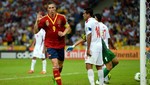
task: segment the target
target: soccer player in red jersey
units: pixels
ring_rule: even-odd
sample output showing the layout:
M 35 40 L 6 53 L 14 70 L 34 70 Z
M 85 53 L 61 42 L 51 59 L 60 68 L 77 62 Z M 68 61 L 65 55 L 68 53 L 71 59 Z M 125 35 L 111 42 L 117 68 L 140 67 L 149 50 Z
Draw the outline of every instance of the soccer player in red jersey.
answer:
M 65 16 L 56 12 L 56 5 L 53 3 L 48 3 L 47 7 L 47 11 L 48 13 L 44 16 L 40 15 L 42 14 L 40 13 L 37 14 L 37 18 L 34 28 L 35 33 L 37 30 L 37 33 L 39 29 L 42 28 L 44 29 L 46 33 L 45 36 L 45 46 L 46 46 L 49 57 L 49 60 L 50 58 L 52 63 L 53 69 L 53 74 L 55 81 L 56 79 L 57 85 L 62 85 L 62 83 L 60 74 L 62 70 L 63 66 L 64 59 L 64 55 L 65 39 L 65 35 L 71 30 L 69 25 L 67 21 Z

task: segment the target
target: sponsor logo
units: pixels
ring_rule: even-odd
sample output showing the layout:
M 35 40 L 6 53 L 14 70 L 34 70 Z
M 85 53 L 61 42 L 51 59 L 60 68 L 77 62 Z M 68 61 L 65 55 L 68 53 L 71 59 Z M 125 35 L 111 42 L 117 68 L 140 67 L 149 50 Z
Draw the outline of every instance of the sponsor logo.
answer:
M 17 52 L 16 54 L 16 58 L 32 58 L 32 52 L 26 51 L 24 52 Z

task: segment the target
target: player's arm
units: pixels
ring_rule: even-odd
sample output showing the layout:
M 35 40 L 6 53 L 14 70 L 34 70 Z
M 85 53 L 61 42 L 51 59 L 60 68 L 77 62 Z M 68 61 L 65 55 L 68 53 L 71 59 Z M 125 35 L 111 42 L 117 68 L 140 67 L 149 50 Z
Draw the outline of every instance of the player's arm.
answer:
M 71 31 L 70 24 L 69 26 L 68 21 L 65 25 L 65 29 L 66 28 L 63 33 L 65 35 L 68 33 L 72 32 Z
M 66 17 L 64 15 L 64 19 L 65 25 L 64 24 L 65 29 L 62 33 L 62 31 L 57 32 L 59 33 L 57 34 L 61 37 L 66 35 L 66 34 L 71 32 L 71 30 L 70 26 L 67 21 Z
M 90 51 L 91 38 L 92 34 L 91 36 L 91 33 L 87 35 L 87 55 L 90 56 L 91 56 Z
M 71 31 L 70 25 L 67 23 L 66 22 L 65 28 L 66 28 L 63 32 L 61 31 L 58 32 L 58 34 L 60 37 L 64 36 Z
M 36 41 L 35 37 L 32 43 L 29 48 L 30 51 L 33 51 L 34 46 L 36 42 Z
M 72 51 L 75 47 L 82 43 L 86 41 L 86 37 L 85 34 L 82 34 L 81 38 L 77 41 L 76 41 L 74 45 L 70 46 L 69 45 L 66 51 L 68 52 Z
M 36 39 L 34 37 L 33 43 L 32 41 L 31 47 L 35 47 L 34 46 L 36 42 Z
M 43 16 L 42 15 L 40 11 L 38 14 L 37 12 L 37 16 L 34 26 L 34 34 L 38 33 L 39 32 L 39 28 L 38 25 Z
M 72 51 L 75 47 L 81 43 L 85 42 L 82 38 L 80 39 L 76 42 L 75 43 L 75 44 L 71 46 L 67 46 L 69 47 L 65 50 L 68 52 Z
M 45 53 L 46 49 L 45 44 L 43 47 L 42 53 Z
M 87 47 L 87 56 L 91 56 L 90 49 L 91 42 L 92 34 L 92 23 L 89 23 L 87 26 L 86 32 L 87 36 L 86 35 Z
M 38 33 L 39 29 L 38 28 L 38 23 L 39 21 L 37 19 L 34 25 L 34 34 Z
M 75 47 L 84 42 L 86 41 L 84 40 L 82 38 L 78 40 L 73 46 Z
M 116 49 L 113 43 L 112 42 L 112 41 L 109 37 L 108 42 L 110 46 L 108 46 L 112 49 L 116 50 Z

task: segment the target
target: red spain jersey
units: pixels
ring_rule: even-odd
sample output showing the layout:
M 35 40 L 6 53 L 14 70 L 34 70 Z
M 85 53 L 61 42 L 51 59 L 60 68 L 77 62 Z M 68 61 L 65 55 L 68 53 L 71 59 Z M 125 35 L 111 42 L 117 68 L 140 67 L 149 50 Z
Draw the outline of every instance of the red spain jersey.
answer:
M 67 24 L 67 21 L 64 15 L 60 14 L 57 13 L 54 18 L 50 17 L 48 14 L 43 17 L 40 21 L 38 25 L 38 28 L 42 28 L 46 31 L 45 38 L 45 46 L 48 48 L 53 48 L 57 49 L 64 48 L 65 44 L 65 39 L 64 35 L 63 37 L 61 37 L 58 35 L 58 31 L 62 31 L 62 33 L 65 29 L 65 25 Z

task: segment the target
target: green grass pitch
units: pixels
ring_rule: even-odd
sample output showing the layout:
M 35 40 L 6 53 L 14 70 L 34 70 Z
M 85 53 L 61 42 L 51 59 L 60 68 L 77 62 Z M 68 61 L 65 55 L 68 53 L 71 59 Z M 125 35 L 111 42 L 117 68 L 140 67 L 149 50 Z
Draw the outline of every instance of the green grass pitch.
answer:
M 42 75 L 40 72 L 42 68 L 42 63 L 40 59 L 37 59 L 37 64 L 36 62 L 35 70 L 34 74 L 29 74 L 27 73 L 30 68 L 31 60 L 32 59 L 0 59 L 0 85 L 53 85 L 52 74 L 52 67 L 51 63 L 49 59 L 47 59 L 47 74 Z M 108 85 L 140 85 L 140 82 L 138 82 L 134 80 L 134 76 L 136 72 L 139 72 L 140 68 L 140 62 L 137 60 L 120 60 L 119 64 L 109 73 L 111 73 L 111 77 L 110 84 Z M 88 81 L 87 75 L 85 67 L 84 60 L 65 60 L 64 65 L 64 66 L 61 76 L 62 74 L 62 79 L 63 85 L 90 85 Z M 97 72 L 94 66 L 95 76 L 95 81 L 97 78 Z
M 147 68 L 147 72 L 146 70 L 147 74 L 147 85 L 150 85 L 150 59 L 147 59 L 147 66 L 146 64 Z

